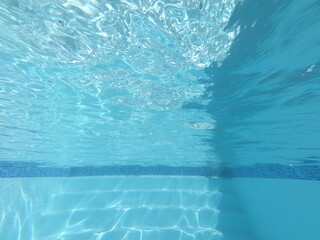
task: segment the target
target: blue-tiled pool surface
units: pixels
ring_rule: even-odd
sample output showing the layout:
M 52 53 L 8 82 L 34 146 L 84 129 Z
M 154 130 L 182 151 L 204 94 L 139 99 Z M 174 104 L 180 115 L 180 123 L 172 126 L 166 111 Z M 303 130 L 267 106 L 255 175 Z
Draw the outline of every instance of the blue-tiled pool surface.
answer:
M 0 5 L 0 240 L 300 240 L 320 240 L 320 59 L 320 4 L 318 0 L 203 0 L 161 1 L 29 0 L 1 0 Z
M 257 164 L 249 166 L 218 167 L 214 168 L 206 167 L 193 167 L 179 166 L 175 167 L 171 166 L 146 166 L 132 165 L 110 166 L 105 166 L 93 167 L 95 166 L 62 168 L 56 167 L 42 167 L 35 164 L 20 162 L 1 162 L 0 167 L 0 178 L 4 178 L 51 177 L 77 177 L 100 176 L 192 176 L 197 177 L 242 178 L 265 178 L 288 179 L 309 180 L 320 181 L 320 165 L 303 164 L 299 165 L 263 164 Z
M 317 206 L 320 199 L 319 189 L 319 182 L 312 181 L 286 179 L 226 178 L 191 176 L 97 176 L 78 177 L 4 178 L 0 179 L 2 196 L 0 201 L 1 209 L 0 234 L 5 239 L 61 239 L 65 240 L 108 239 L 197 239 L 235 239 L 242 240 L 249 239 L 254 240 L 271 238 L 276 239 L 287 237 L 294 239 L 300 239 L 307 235 L 313 236 L 315 240 L 319 235 L 317 218 L 320 212 Z M 294 228 L 302 226 L 298 231 Z

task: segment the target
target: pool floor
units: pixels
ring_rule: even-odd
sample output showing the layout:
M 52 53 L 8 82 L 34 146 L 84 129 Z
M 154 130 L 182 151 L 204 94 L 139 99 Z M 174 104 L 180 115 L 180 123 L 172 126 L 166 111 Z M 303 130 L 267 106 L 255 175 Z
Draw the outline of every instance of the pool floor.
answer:
M 117 240 L 153 239 L 158 240 L 170 239 L 175 240 L 199 240 L 222 239 L 222 235 L 216 228 L 219 212 L 217 208 L 221 196 L 218 179 L 201 177 L 151 176 L 142 176 L 132 177 L 121 176 L 117 177 L 87 177 L 65 178 L 27 178 L 1 179 L 1 191 L 3 196 L 0 200 L 0 233 L 1 239 L 22 240 Z

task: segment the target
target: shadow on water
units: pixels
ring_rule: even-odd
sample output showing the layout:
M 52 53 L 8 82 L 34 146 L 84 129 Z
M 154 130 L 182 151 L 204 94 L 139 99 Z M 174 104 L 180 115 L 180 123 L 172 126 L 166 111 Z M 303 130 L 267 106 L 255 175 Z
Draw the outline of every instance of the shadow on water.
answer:
M 213 95 L 207 110 L 217 122 L 217 126 L 213 131 L 213 136 L 210 142 L 215 152 L 221 159 L 224 165 L 230 166 L 235 165 L 263 163 L 277 163 L 281 164 L 298 163 L 319 160 L 319 137 L 320 129 L 317 123 L 320 119 L 319 103 L 320 99 L 320 62 L 318 57 L 320 53 L 319 40 L 320 30 L 318 26 L 320 21 L 320 3 L 316 1 L 258 1 L 248 0 L 238 4 L 229 23 L 228 27 L 240 26 L 241 30 L 232 47 L 229 55 L 220 67 L 212 64 L 206 71 L 214 85 L 206 90 Z
M 258 171 L 254 178 L 263 178 L 262 174 L 279 173 L 279 178 L 288 173 L 288 169 L 274 170 L 272 166 L 281 166 L 289 168 L 293 166 L 312 167 L 316 168 L 319 163 L 320 147 L 320 128 L 318 123 L 320 119 L 320 63 L 319 59 L 320 49 L 319 39 L 320 33 L 320 2 L 315 0 L 303 1 L 279 1 L 275 0 L 263 1 L 246 0 L 238 4 L 230 21 L 228 27 L 240 26 L 240 33 L 235 40 L 226 59 L 221 66 L 213 64 L 205 70 L 214 86 L 207 88 L 208 95 L 212 96 L 207 112 L 216 120 L 216 127 L 212 132 L 212 137 L 209 141 L 215 154 L 221 159 L 222 167 L 230 167 L 239 166 L 238 170 L 253 166 L 266 166 L 267 168 Z M 250 181 L 235 179 L 231 175 L 229 179 L 222 179 L 220 190 L 222 192 L 218 230 L 223 232 L 225 240 L 244 239 L 248 240 L 271 239 L 299 239 L 299 235 L 307 233 L 305 229 L 295 228 L 289 229 L 289 226 L 299 226 L 300 222 L 291 220 L 290 213 L 293 209 L 300 208 L 298 204 L 287 207 L 287 198 L 283 197 L 284 204 L 280 202 L 281 194 L 273 195 L 271 190 L 268 196 L 264 191 L 269 188 L 273 189 L 273 185 L 263 184 L 256 179 Z M 288 196 L 293 196 L 296 192 L 289 189 L 285 182 L 281 182 L 281 192 Z M 260 206 L 256 212 L 258 217 L 252 217 L 254 203 Z M 282 229 L 274 232 L 270 231 L 277 223 Z M 257 227 L 260 220 L 263 235 Z M 282 212 L 282 209 L 291 209 L 287 212 Z M 273 217 L 268 220 L 269 211 Z M 276 219 L 284 219 L 283 224 Z M 275 207 L 281 206 L 281 211 Z M 246 172 L 250 175 L 253 171 Z

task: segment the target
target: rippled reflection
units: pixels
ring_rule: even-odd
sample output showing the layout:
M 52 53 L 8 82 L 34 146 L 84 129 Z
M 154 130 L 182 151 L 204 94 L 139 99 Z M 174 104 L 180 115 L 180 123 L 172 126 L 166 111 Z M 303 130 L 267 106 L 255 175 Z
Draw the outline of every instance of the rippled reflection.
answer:
M 217 207 L 221 194 L 218 190 L 218 183 L 216 179 L 210 179 L 199 177 L 114 177 L 92 177 L 94 178 L 50 179 L 1 179 L 1 189 L 3 196 L 0 200 L 1 217 L 0 222 L 0 236 L 4 239 L 57 240 L 80 240 L 89 239 L 93 240 L 122 239 L 191 239 L 196 240 L 221 239 L 222 234 L 215 229 L 217 222 L 219 211 Z
M 197 1 L 94 1 L 67 0 L 69 1 L 2 1 L 1 23 L 8 34 L 3 37 L 3 47 L 5 47 L 5 53 L 14 53 L 18 62 L 41 64 L 45 63 L 49 64 L 53 62 L 62 63 L 90 63 L 111 62 L 115 58 L 122 59 L 138 71 L 154 73 L 160 67 L 165 67 L 171 70 L 176 67 L 183 66 L 186 61 L 200 67 L 208 67 L 212 61 L 222 61 L 225 57 L 232 42 L 239 30 L 224 30 L 236 4 L 237 0 L 220 1 L 222 0 L 209 1 L 203 0 Z M 10 45 L 12 49 L 7 48 Z
M 152 164 L 160 162 L 169 165 L 180 165 L 184 163 L 199 165 L 217 161 L 209 144 L 205 144 L 215 126 L 215 120 L 203 110 L 210 98 L 206 90 L 211 84 L 203 83 L 207 76 L 202 70 L 213 62 L 220 65 L 241 28 L 226 27 L 238 0 L 194 1 L 61 1 L 7 1 L 0 2 L 0 26 L 2 30 L 0 37 L 0 71 L 5 74 L 0 76 L 0 103 L 1 153 L 0 160 L 13 161 L 28 161 L 62 165 L 91 165 L 94 158 L 95 164 Z
M 216 147 L 216 152 L 223 161 L 229 166 L 260 163 L 285 164 L 319 164 L 320 148 L 320 130 L 318 122 L 320 121 L 320 64 L 319 60 L 320 50 L 319 40 L 320 30 L 318 26 L 320 22 L 320 2 L 316 0 L 300 1 L 261 1 L 247 0 L 238 6 L 232 17 L 230 24 L 241 24 L 241 30 L 229 53 L 229 57 L 224 60 L 223 64 L 220 68 L 212 66 L 208 71 L 212 76 L 211 81 L 216 84 L 209 89 L 213 92 L 212 102 L 208 106 L 208 111 L 214 115 L 216 121 L 215 136 L 211 141 Z

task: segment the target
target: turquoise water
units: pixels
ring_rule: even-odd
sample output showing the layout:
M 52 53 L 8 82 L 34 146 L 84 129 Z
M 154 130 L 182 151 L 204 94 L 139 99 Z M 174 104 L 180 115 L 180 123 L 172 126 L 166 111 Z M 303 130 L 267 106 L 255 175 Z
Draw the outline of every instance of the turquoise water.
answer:
M 267 0 L 129 1 L 62 0 L 44 1 L 2 0 L 0 6 L 0 238 L 7 240 L 146 240 L 150 239 L 195 240 L 284 240 L 320 240 L 319 209 L 320 93 L 320 3 L 316 0 Z
M 133 1 L 128 3 L 103 1 L 32 1 L 31 3 L 22 1 L 7 1 L 2 3 L 1 27 L 6 34 L 2 36 L 1 46 L 2 72 L 6 73 L 1 77 L 2 116 L 1 120 L 5 138 L 8 134 L 9 140 L 4 141 L 1 159 L 7 161 L 27 161 L 50 165 L 75 166 L 117 164 L 129 164 L 200 165 L 219 161 L 211 151 L 212 147 L 202 141 L 211 137 L 211 130 L 215 128 L 215 121 L 203 108 L 208 105 L 209 100 L 206 96 L 206 89 L 211 83 L 205 84 L 200 81 L 209 77 L 203 71 L 214 61 L 220 63 L 226 56 L 239 28 L 224 30 L 237 1 L 198 2 L 186 1 L 179 3 L 144 1 L 138 4 Z M 190 109 L 185 106 L 192 103 L 200 106 Z M 11 135 L 19 136 L 18 140 Z M 214 16 L 216 21 L 210 21 Z

